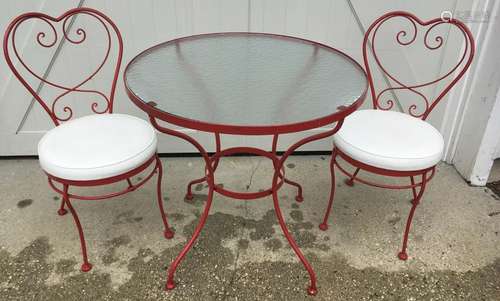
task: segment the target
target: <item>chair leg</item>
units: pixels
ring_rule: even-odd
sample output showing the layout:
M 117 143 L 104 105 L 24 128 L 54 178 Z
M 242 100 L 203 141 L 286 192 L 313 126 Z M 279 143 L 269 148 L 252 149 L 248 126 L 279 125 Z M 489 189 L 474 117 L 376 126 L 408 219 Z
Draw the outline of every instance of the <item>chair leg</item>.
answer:
M 414 178 L 413 176 L 410 177 L 411 185 L 413 186 L 412 189 L 412 193 L 413 197 L 411 201 L 412 205 L 415 201 L 415 200 L 417 197 L 416 187 L 414 187 L 415 183 Z
M 161 216 L 164 226 L 164 237 L 168 239 L 169 239 L 173 238 L 174 234 L 174 233 L 169 226 L 166 215 L 164 210 L 162 197 L 161 188 L 162 176 L 163 172 L 162 168 L 162 164 L 158 156 L 156 158 L 157 164 L 156 168 L 157 168 L 158 175 L 157 180 L 157 199 L 160 212 Z
M 297 188 L 297 194 L 295 199 L 297 202 L 301 202 L 305 199 L 303 199 L 302 189 L 301 185 L 297 183 L 286 178 L 284 178 L 284 182 L 288 184 Z
M 192 236 L 188 243 L 184 247 L 171 265 L 168 271 L 168 277 L 166 285 L 166 290 L 171 290 L 175 288 L 176 284 L 174 280 L 175 273 L 178 266 L 192 246 L 195 242 L 201 232 L 201 231 L 204 226 L 208 216 L 212 201 L 213 197 L 213 187 L 210 187 L 207 198 L 204 211 Z
M 88 261 L 86 245 L 85 239 L 82 227 L 77 214 L 75 210 L 71 204 L 69 199 L 68 192 L 69 187 L 68 184 L 64 184 L 64 190 L 63 199 L 71 213 L 74 219 L 79 235 L 83 260 L 83 264 L 81 266 L 81 271 L 86 272 L 90 271 L 92 269 L 92 265 Z
M 62 200 L 61 201 L 60 207 L 57 212 L 59 216 L 63 216 L 67 214 L 67 210 L 64 207 L 65 203 L 64 199 Z
M 408 237 L 411 226 L 412 221 L 416 208 L 420 202 L 421 199 L 425 190 L 426 184 L 426 176 L 425 172 L 422 176 L 422 182 L 421 187 L 418 194 L 414 199 L 412 202 L 412 206 L 409 213 L 404 233 L 403 241 L 401 250 L 398 254 L 398 258 L 401 260 L 408 260 L 407 249 Z M 412 181 L 414 182 L 413 178 Z
M 354 186 L 354 180 L 357 174 L 360 170 L 360 168 L 357 168 L 353 174 L 351 178 L 347 179 L 344 181 L 346 185 L 351 186 L 351 187 Z
M 334 150 L 332 154 L 330 163 L 331 185 L 331 189 L 330 193 L 329 200 L 325 213 L 323 221 L 319 226 L 321 230 L 325 231 L 329 228 L 327 222 L 332 208 L 335 191 L 335 169 L 334 171 L 335 165 L 335 161 L 337 154 L 336 150 Z

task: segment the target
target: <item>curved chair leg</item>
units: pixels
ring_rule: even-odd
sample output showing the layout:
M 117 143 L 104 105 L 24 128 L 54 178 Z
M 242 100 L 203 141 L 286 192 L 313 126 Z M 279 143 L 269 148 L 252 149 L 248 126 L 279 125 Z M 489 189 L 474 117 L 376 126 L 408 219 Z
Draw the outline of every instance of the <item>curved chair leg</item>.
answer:
M 321 230 L 325 231 L 329 228 L 327 223 L 331 210 L 333 203 L 334 196 L 336 187 L 335 186 L 335 161 L 337 154 L 336 150 L 334 150 L 332 154 L 330 164 L 331 184 L 331 188 L 328 205 L 326 209 L 323 221 L 319 226 Z
M 69 187 L 68 184 L 64 184 L 64 192 L 63 199 L 71 213 L 74 219 L 76 227 L 78 229 L 81 246 L 83 260 L 83 264 L 81 266 L 81 271 L 86 272 L 90 271 L 93 265 L 88 262 L 88 261 L 86 245 L 85 239 L 81 224 L 79 220 L 78 216 L 75 210 L 71 204 L 69 199 L 68 192 Z
M 418 194 L 416 196 L 412 202 L 412 206 L 408 216 L 403 239 L 402 248 L 400 252 L 398 254 L 398 258 L 401 260 L 407 260 L 408 258 L 407 251 L 407 247 L 408 237 L 411 226 L 412 221 L 416 208 L 420 202 L 421 199 L 425 190 L 426 184 L 426 176 L 425 172 L 422 176 L 422 182 L 421 187 Z
M 416 187 L 414 187 L 415 183 L 414 178 L 413 176 L 410 177 L 411 185 L 413 186 L 412 189 L 412 193 L 413 197 L 411 201 L 412 205 L 415 201 L 415 200 L 417 197 Z
M 166 285 L 166 290 L 170 290 L 174 289 L 176 285 L 174 279 L 174 275 L 177 268 L 180 263 L 187 253 L 189 251 L 201 232 L 201 231 L 204 226 L 209 213 L 213 197 L 213 188 L 210 186 L 205 207 L 204 211 L 197 226 L 194 231 L 193 235 L 189 241 L 182 250 L 171 265 L 168 271 L 168 279 Z
M 62 216 L 67 214 L 67 210 L 64 207 L 64 203 L 65 205 L 64 197 L 62 201 L 61 199 L 61 202 L 60 207 L 57 212 L 59 216 Z
M 357 168 L 355 172 L 353 174 L 351 178 L 345 180 L 344 183 L 349 186 L 354 186 L 354 180 L 357 174 L 360 170 L 360 168 Z
M 287 228 L 279 206 L 279 202 L 278 197 L 276 191 L 273 194 L 273 200 L 275 212 L 282 230 L 290 245 L 302 263 L 309 274 L 310 278 L 310 285 L 308 289 L 308 295 L 317 295 L 316 277 L 315 273 L 310 264 L 304 256 L 292 236 L 289 232 Z
M 284 182 L 288 184 L 297 188 L 297 194 L 295 199 L 297 202 L 301 202 L 304 200 L 303 197 L 302 189 L 301 185 L 296 182 L 290 180 L 285 177 L 284 180 Z
M 162 175 L 163 173 L 162 168 L 162 164 L 158 156 L 156 157 L 157 163 L 157 167 L 156 167 L 158 172 L 157 183 L 157 196 L 158 204 L 161 216 L 164 226 L 164 237 L 168 239 L 169 239 L 173 238 L 174 234 L 174 233 L 169 226 L 166 215 L 164 210 L 162 196 L 161 189 Z

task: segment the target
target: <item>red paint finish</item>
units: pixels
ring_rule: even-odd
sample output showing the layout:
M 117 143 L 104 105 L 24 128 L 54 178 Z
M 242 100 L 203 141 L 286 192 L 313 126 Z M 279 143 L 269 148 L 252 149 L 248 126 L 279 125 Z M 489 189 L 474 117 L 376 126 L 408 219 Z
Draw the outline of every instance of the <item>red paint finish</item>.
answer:
M 420 118 L 425 120 L 431 112 L 440 101 L 448 92 L 463 76 L 472 62 L 475 50 L 474 40 L 472 34 L 466 25 L 456 19 L 444 19 L 438 18 L 427 21 L 423 21 L 414 15 L 410 13 L 402 11 L 396 11 L 385 14 L 374 21 L 368 29 L 364 37 L 363 44 L 363 56 L 366 71 L 370 85 L 373 107 L 376 109 L 388 110 L 392 109 L 395 103 L 394 99 L 390 98 L 390 91 L 404 90 L 414 94 L 415 99 L 419 99 L 421 103 L 413 103 L 408 107 L 407 113 L 414 117 Z M 435 51 L 444 49 L 444 38 L 440 35 L 432 32 L 439 26 L 446 26 L 451 30 L 457 30 L 462 34 L 464 45 L 459 56 L 458 62 L 444 74 L 433 80 L 428 81 L 411 85 L 397 79 L 396 75 L 388 71 L 378 56 L 378 44 L 377 35 L 382 25 L 389 21 L 397 22 L 398 20 L 407 22 L 399 25 L 403 27 L 394 37 L 398 45 L 402 47 L 406 47 L 413 46 L 419 35 L 417 23 L 422 28 L 423 34 L 423 46 L 430 51 Z M 374 59 L 376 68 L 382 72 L 388 79 L 390 86 L 385 88 L 380 88 L 379 92 L 374 82 L 370 60 L 370 56 Z M 438 84 L 443 82 L 446 86 L 433 98 L 427 96 L 419 89 Z M 384 48 L 385 44 L 380 47 Z M 383 43 L 382 39 L 379 43 Z M 449 80 L 448 84 L 445 80 Z
M 125 68 L 124 75 L 124 82 L 127 94 L 134 104 L 151 116 L 177 126 L 212 133 L 238 135 L 273 135 L 277 134 L 294 133 L 319 128 L 330 125 L 350 114 L 360 107 L 364 101 L 368 88 L 368 81 L 364 88 L 363 93 L 348 106 L 340 106 L 337 111 L 333 112 L 322 117 L 295 123 L 266 125 L 240 125 L 217 123 L 210 123 L 205 121 L 190 119 L 186 117 L 175 115 L 163 110 L 155 105 L 158 100 L 142 99 L 127 85 L 126 77 L 131 64 L 130 62 Z M 195 35 L 176 39 L 151 47 L 143 51 L 131 60 L 131 62 L 145 53 L 155 50 L 155 48 L 174 43 L 179 43 L 184 40 L 196 37 L 208 38 L 233 34 L 253 36 L 264 36 L 271 37 L 275 39 L 294 40 L 320 46 L 332 52 L 332 55 L 336 55 L 344 57 L 361 72 L 365 73 L 360 64 L 343 52 L 330 46 L 322 44 L 317 42 L 290 36 L 269 33 L 243 32 L 224 32 L 222 33 L 212 33 Z
M 404 90 L 414 94 L 416 99 L 421 99 L 420 103 L 411 104 L 407 109 L 407 113 L 414 117 L 425 120 L 437 104 L 465 73 L 470 66 L 473 58 L 475 49 L 473 36 L 465 24 L 455 19 L 444 20 L 439 18 L 424 22 L 412 14 L 401 11 L 387 13 L 380 17 L 368 28 L 363 41 L 363 57 L 371 92 L 374 109 L 389 110 L 393 108 L 395 100 L 387 96 L 391 91 Z M 385 68 L 377 53 L 377 41 L 376 37 L 381 25 L 390 20 L 395 21 L 399 19 L 405 21 L 406 29 L 399 30 L 394 38 L 399 46 L 404 47 L 411 45 L 417 40 L 418 28 L 417 24 L 423 28 L 423 39 L 424 47 L 430 51 L 434 51 L 441 48 L 445 38 L 432 32 L 437 26 L 448 26 L 458 30 L 464 38 L 464 45 L 457 63 L 449 71 L 435 79 L 427 82 L 410 85 L 399 80 Z M 330 166 L 332 176 L 331 191 L 323 222 L 318 226 L 322 230 L 327 230 L 328 226 L 327 222 L 332 208 L 335 189 L 334 172 L 335 166 L 348 177 L 346 184 L 352 187 L 357 182 L 377 187 L 389 189 L 412 189 L 413 198 L 411 202 L 412 206 L 408 215 L 401 249 L 398 254 L 399 259 L 404 260 L 408 258 L 407 252 L 408 236 L 415 211 L 423 195 L 427 184 L 433 177 L 435 173 L 435 165 L 424 170 L 406 171 L 388 170 L 372 166 L 354 159 L 335 147 L 332 153 Z M 391 185 L 378 183 L 357 177 L 359 170 L 388 177 L 410 177 L 410 185 Z M 370 55 L 375 62 L 376 66 L 388 79 L 392 86 L 377 91 L 372 74 L 372 70 L 370 66 Z M 437 83 L 449 81 L 433 100 L 418 89 L 437 84 Z M 354 167 L 355 171 L 351 173 L 339 164 L 338 156 Z M 415 177 L 422 178 L 419 182 L 415 183 Z
M 204 182 L 208 183 L 208 193 L 205 208 L 191 238 L 169 267 L 166 285 L 166 290 L 173 290 L 176 286 L 174 279 L 176 269 L 189 251 L 202 231 L 208 217 L 213 198 L 214 192 L 239 200 L 250 200 L 272 196 L 275 212 L 281 228 L 287 240 L 309 275 L 310 282 L 307 290 L 308 294 L 313 295 L 317 294 L 316 276 L 312 267 L 301 251 L 288 229 L 280 208 L 278 191 L 284 183 L 291 185 L 297 189 L 296 201 L 300 202 L 303 200 L 302 187 L 297 183 L 286 178 L 284 164 L 286 160 L 298 147 L 313 141 L 330 137 L 340 129 L 344 119 L 361 105 L 365 98 L 368 86 L 360 97 L 347 106 L 339 107 L 337 111 L 324 118 L 298 123 L 267 126 L 240 126 L 206 123 L 177 116 L 163 111 L 157 106 L 149 104 L 149 100 L 139 98 L 126 84 L 127 66 L 124 75 L 125 86 L 130 99 L 141 109 L 147 113 L 152 124 L 158 131 L 183 140 L 193 145 L 201 155 L 205 162 L 205 176 L 201 178 L 191 181 L 188 185 L 185 199 L 189 200 L 193 198 L 192 185 Z M 274 172 L 271 188 L 258 192 L 241 192 L 229 190 L 215 184 L 215 173 L 221 157 L 237 153 L 255 154 L 269 159 L 273 162 Z M 236 147 L 225 149 L 221 148 L 221 134 L 244 135 L 273 135 L 273 140 L 270 151 L 252 147 Z M 277 143 L 280 134 L 299 132 L 330 125 L 330 130 L 304 138 L 289 147 L 283 155 L 277 156 Z M 168 125 L 173 125 L 213 133 L 215 137 L 216 151 L 211 157 L 203 146 L 192 137 L 183 132 L 172 129 Z M 280 35 L 264 34 L 279 39 L 284 37 Z M 350 59 L 354 65 L 358 65 L 355 61 Z M 163 126 L 160 122 L 169 123 Z
M 278 191 L 285 181 L 283 169 L 286 159 L 299 147 L 307 143 L 332 136 L 335 133 L 339 130 L 342 124 L 343 120 L 341 120 L 330 130 L 304 138 L 291 146 L 287 150 L 281 157 L 276 154 L 276 148 L 278 135 L 274 135 L 272 152 L 270 152 L 256 148 L 244 147 L 236 147 L 223 150 L 219 149 L 214 155 L 209 156 L 207 151 L 193 138 L 184 133 L 160 125 L 155 117 L 150 117 L 151 122 L 155 128 L 162 132 L 184 140 L 190 143 L 197 148 L 205 161 L 206 165 L 206 175 L 204 179 L 207 182 L 209 190 L 204 211 L 201 217 L 192 237 L 171 265 L 168 271 L 168 277 L 166 287 L 167 290 L 174 289 L 176 285 L 174 279 L 175 271 L 180 263 L 192 246 L 201 232 L 206 222 L 212 202 L 214 191 L 233 198 L 245 200 L 261 198 L 272 194 L 275 212 L 282 230 L 287 240 L 308 273 L 310 278 L 310 284 L 307 290 L 309 294 L 313 295 L 317 294 L 316 277 L 315 272 L 310 264 L 303 254 L 287 227 L 280 208 L 278 195 Z M 215 163 L 223 156 L 238 153 L 246 153 L 258 155 L 266 157 L 273 161 L 275 170 L 271 188 L 257 193 L 253 193 L 230 191 L 217 186 L 214 181 L 216 167 Z
M 70 120 L 73 116 L 73 109 L 66 105 L 59 109 L 58 103 L 65 97 L 71 94 L 87 94 L 93 101 L 90 106 L 91 111 L 98 114 L 112 113 L 115 90 L 122 58 L 123 46 L 122 38 L 119 30 L 113 21 L 99 11 L 89 8 L 77 8 L 68 11 L 58 17 L 52 17 L 42 13 L 31 12 L 20 15 L 11 22 L 5 32 L 3 43 L 4 54 L 7 64 L 20 82 L 33 96 L 48 114 L 56 126 L 65 121 Z M 21 25 L 26 22 L 25 26 L 30 26 L 30 21 L 38 21 L 45 25 L 45 29 L 36 34 L 36 43 L 43 48 L 51 48 L 63 40 L 73 46 L 82 46 L 86 44 L 87 31 L 83 28 L 78 27 L 74 32 L 68 32 L 68 23 L 76 15 L 85 15 L 90 17 L 105 31 L 105 51 L 104 58 L 90 74 L 76 84 L 70 86 L 44 78 L 30 67 L 24 60 L 16 45 L 16 32 Z M 58 213 L 61 217 L 67 213 L 66 206 L 72 215 L 79 235 L 83 260 L 81 271 L 88 272 L 92 267 L 88 260 L 86 243 L 82 226 L 77 213 L 72 204 L 71 199 L 91 201 L 102 200 L 121 195 L 137 189 L 150 179 L 154 174 L 158 172 L 157 187 L 157 199 L 164 227 L 164 237 L 173 238 L 173 232 L 169 227 L 163 207 L 161 191 L 162 165 L 159 157 L 155 154 L 142 165 L 126 173 L 109 178 L 85 181 L 77 181 L 59 178 L 48 174 L 49 185 L 63 197 Z M 70 193 L 70 187 L 74 186 L 83 187 L 89 187 L 113 184 L 124 181 L 128 183 L 127 188 L 110 194 L 87 196 Z M 99 91 L 85 88 L 85 84 L 94 79 L 107 63 L 112 64 L 114 71 L 110 91 Z M 29 84 L 33 80 L 44 83 L 44 89 L 52 89 L 56 91 L 56 97 L 50 101 L 37 94 L 35 87 Z M 130 178 L 144 171 L 150 166 L 154 166 L 152 171 L 142 180 L 132 185 Z M 112 48 L 116 43 L 116 62 L 111 62 L 110 56 Z M 61 26 L 60 31 L 56 30 L 57 25 Z M 100 108 L 104 100 L 104 107 Z
M 113 21 L 99 11 L 89 8 L 77 8 L 68 11 L 57 18 L 39 12 L 31 12 L 20 15 L 11 22 L 4 33 L 3 48 L 6 61 L 14 74 L 22 84 L 33 96 L 50 116 L 55 125 L 73 118 L 73 109 L 66 105 L 59 109 L 57 105 L 66 95 L 82 93 L 87 94 L 93 99 L 100 99 L 100 101 L 93 100 L 90 107 L 95 114 L 112 113 L 116 85 L 122 60 L 123 46 L 122 38 L 119 30 Z M 16 34 L 19 27 L 26 22 L 25 26 L 30 26 L 31 21 L 38 20 L 48 28 L 40 31 L 36 36 L 36 41 L 40 47 L 52 48 L 63 40 L 73 46 L 82 46 L 86 44 L 87 33 L 84 28 L 78 28 L 73 32 L 68 32 L 67 23 L 76 15 L 84 15 L 92 17 L 106 33 L 105 54 L 102 60 L 89 75 L 77 83 L 70 86 L 66 84 L 49 80 L 36 72 L 25 61 L 17 46 Z M 106 64 L 113 64 L 114 70 L 110 91 L 99 91 L 85 88 L 85 84 L 94 79 Z M 53 89 L 57 95 L 51 102 L 36 93 L 36 88 L 29 83 L 33 78 L 44 84 L 45 89 Z M 115 62 L 110 62 L 110 55 L 115 42 L 117 50 Z M 57 31 L 55 25 L 61 25 L 61 32 Z M 100 109 L 102 100 L 106 104 Z M 21 74 L 32 75 L 30 78 Z

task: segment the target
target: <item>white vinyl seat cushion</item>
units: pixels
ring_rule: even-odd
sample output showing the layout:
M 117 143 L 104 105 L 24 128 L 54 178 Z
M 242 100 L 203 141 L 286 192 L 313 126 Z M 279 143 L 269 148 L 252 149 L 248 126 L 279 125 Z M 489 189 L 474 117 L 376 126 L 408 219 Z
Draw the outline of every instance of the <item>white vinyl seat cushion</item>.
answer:
M 96 114 L 75 119 L 64 123 L 47 132 L 38 143 L 38 153 L 41 166 L 46 173 L 59 178 L 78 181 L 97 180 L 115 176 L 128 172 L 143 164 L 155 154 L 157 149 L 157 137 L 154 128 L 146 121 L 133 116 L 121 114 Z
M 403 113 L 373 109 L 356 111 L 346 118 L 341 128 L 334 136 L 335 147 L 352 158 L 363 163 L 379 168 L 400 171 L 413 171 L 425 169 L 436 165 L 442 158 L 444 147 L 444 141 L 442 135 L 433 126 L 422 120 Z

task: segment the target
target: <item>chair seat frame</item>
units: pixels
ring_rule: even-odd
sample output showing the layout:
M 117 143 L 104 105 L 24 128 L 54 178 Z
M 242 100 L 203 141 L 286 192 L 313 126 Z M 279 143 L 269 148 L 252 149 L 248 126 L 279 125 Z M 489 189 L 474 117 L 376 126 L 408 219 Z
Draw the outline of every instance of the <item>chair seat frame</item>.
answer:
M 158 204 L 164 227 L 164 237 L 168 239 L 173 238 L 174 233 L 169 226 L 163 205 L 161 187 L 163 171 L 161 161 L 156 153 L 144 163 L 137 167 L 125 173 L 115 176 L 97 180 L 79 181 L 59 178 L 47 173 L 49 185 L 53 190 L 61 195 L 62 199 L 59 210 L 57 211 L 60 216 L 67 214 L 66 206 L 71 213 L 78 231 L 81 247 L 83 262 L 80 269 L 84 272 L 91 271 L 92 265 L 88 260 L 87 250 L 85 238 L 82 226 L 77 213 L 72 204 L 70 199 L 86 201 L 99 201 L 123 195 L 127 193 L 135 190 L 142 186 L 152 178 L 154 174 L 157 174 L 157 183 L 156 187 Z M 127 185 L 124 189 L 114 192 L 101 195 L 92 195 L 92 196 L 70 193 L 70 187 L 93 187 L 114 184 L 125 181 Z M 147 170 L 150 166 L 154 166 L 152 170 L 141 180 L 136 183 L 132 182 L 131 178 Z M 56 183 L 63 187 L 57 187 Z
M 353 186 L 355 181 L 361 183 L 371 186 L 380 188 L 400 190 L 405 189 L 411 189 L 413 197 L 411 201 L 412 206 L 408 215 L 403 237 L 402 247 L 397 256 L 402 260 L 407 260 L 408 256 L 407 251 L 408 237 L 415 211 L 421 200 L 428 182 L 434 177 L 436 168 L 435 165 L 426 169 L 413 171 L 403 171 L 384 169 L 372 166 L 352 158 L 339 149 L 334 147 L 330 161 L 331 187 L 329 199 L 322 223 L 318 227 L 325 232 L 328 228 L 328 220 L 332 207 L 336 188 L 335 179 L 335 165 L 345 175 L 349 178 L 344 181 L 347 186 Z M 360 170 L 366 171 L 375 174 L 395 178 L 409 178 L 410 184 L 405 185 L 383 184 L 364 179 L 357 176 Z M 339 163 L 338 158 L 339 157 L 355 168 L 355 172 L 350 172 Z M 414 179 L 420 177 L 420 181 L 416 182 Z

